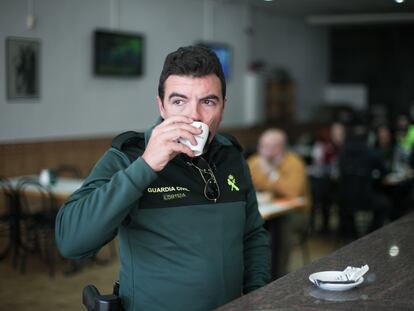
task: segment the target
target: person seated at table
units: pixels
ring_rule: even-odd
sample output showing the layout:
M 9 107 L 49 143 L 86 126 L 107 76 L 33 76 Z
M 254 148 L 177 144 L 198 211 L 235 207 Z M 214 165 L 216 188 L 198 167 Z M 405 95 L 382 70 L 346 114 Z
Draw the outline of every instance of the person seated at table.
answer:
M 401 115 L 397 117 L 395 128 L 396 151 L 394 157 L 393 170 L 397 171 L 401 174 L 405 174 L 409 171 L 412 171 L 414 168 L 414 126 L 407 116 Z
M 294 212 L 287 215 L 287 226 L 284 226 L 283 235 L 286 250 L 280 250 L 284 257 L 280 259 L 278 270 L 283 273 L 287 272 L 288 259 L 294 243 L 294 236 L 298 234 L 301 235 L 305 234 L 308 227 L 308 223 L 310 206 L 310 189 L 304 161 L 297 155 L 287 149 L 287 138 L 286 134 L 282 129 L 270 128 L 260 136 L 258 146 L 257 153 L 251 156 L 248 161 L 253 183 L 257 191 L 263 191 L 272 193 L 274 198 L 291 198 L 302 197 L 305 203 Z M 273 265 L 276 264 L 273 258 Z M 267 223 L 268 227 L 271 224 Z
M 396 148 L 394 139 L 390 129 L 387 125 L 383 124 L 378 126 L 375 130 L 374 144 L 374 148 L 376 149 L 383 160 L 383 162 L 387 171 L 392 171 L 394 160 L 395 152 L 395 148 Z
M 303 211 L 309 211 L 310 196 L 309 185 L 304 161 L 297 155 L 287 149 L 287 137 L 284 131 L 276 128 L 272 128 L 267 130 L 260 136 L 257 153 L 248 158 L 248 163 L 252 176 L 253 183 L 257 191 L 262 191 L 271 192 L 275 198 L 289 198 L 302 197 L 306 200 L 302 208 Z
M 404 150 L 402 146 L 394 140 L 390 130 L 386 125 L 382 125 L 377 128 L 376 133 L 375 149 L 377 150 L 382 158 L 386 168 L 387 174 L 384 179 L 384 184 L 382 188 L 383 192 L 388 195 L 388 196 L 392 202 L 392 210 L 389 219 L 394 220 L 402 216 L 409 208 L 412 202 L 410 202 L 414 182 L 412 170 L 409 161 L 409 157 L 412 152 L 408 144 L 408 153 Z M 407 132 L 402 128 L 398 130 L 406 132 L 402 133 L 397 131 L 398 140 L 403 142 L 403 138 L 409 136 Z
M 330 128 L 330 136 L 327 142 L 324 146 L 324 160 L 326 172 L 324 173 L 331 178 L 337 178 L 338 170 L 337 166 L 338 156 L 343 145 L 345 140 L 346 134 L 345 124 L 338 122 L 333 122 Z
M 320 209 L 322 213 L 322 225 L 321 232 L 325 234 L 330 231 L 330 223 L 331 207 L 335 202 L 336 183 L 338 175 L 338 169 L 337 164 L 338 156 L 345 139 L 345 125 L 339 122 L 333 122 L 327 131 L 322 131 L 312 147 L 312 165 L 308 169 L 310 180 L 312 195 L 311 225 L 313 230 L 315 219 L 315 213 L 317 209 Z

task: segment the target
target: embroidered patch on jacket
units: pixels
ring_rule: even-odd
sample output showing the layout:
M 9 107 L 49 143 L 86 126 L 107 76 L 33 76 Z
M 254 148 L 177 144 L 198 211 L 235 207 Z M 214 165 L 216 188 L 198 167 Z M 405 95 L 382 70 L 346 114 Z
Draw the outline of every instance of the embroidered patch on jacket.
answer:
M 147 188 L 147 192 L 150 193 L 166 193 L 180 191 L 184 191 L 188 192 L 190 191 L 188 188 L 179 186 L 168 186 L 164 187 L 151 187 Z
M 188 196 L 184 193 L 174 193 L 170 194 L 164 194 L 163 196 L 163 200 L 166 201 L 179 199 L 183 199 L 187 197 Z
M 240 190 L 236 183 L 236 180 L 234 176 L 230 174 L 227 178 L 227 183 L 229 186 L 232 192 L 233 191 L 238 191 Z

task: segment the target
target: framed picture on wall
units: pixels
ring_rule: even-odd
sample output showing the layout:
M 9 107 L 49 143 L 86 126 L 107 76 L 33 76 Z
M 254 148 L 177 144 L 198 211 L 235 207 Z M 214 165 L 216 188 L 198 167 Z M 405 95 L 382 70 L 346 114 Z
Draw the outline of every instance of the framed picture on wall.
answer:
M 6 73 L 7 95 L 7 99 L 22 99 L 39 98 L 40 94 L 40 40 L 28 38 L 8 37 L 6 40 Z

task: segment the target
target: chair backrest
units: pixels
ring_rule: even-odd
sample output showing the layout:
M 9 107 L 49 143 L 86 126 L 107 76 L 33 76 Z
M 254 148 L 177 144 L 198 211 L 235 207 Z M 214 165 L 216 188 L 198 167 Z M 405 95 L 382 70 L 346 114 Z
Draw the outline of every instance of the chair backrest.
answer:
M 14 202 L 15 198 L 15 192 L 10 181 L 7 178 L 0 176 L 0 218 L 7 216 L 5 215 L 10 215 L 13 211 Z
M 16 197 L 15 192 L 9 180 L 4 177 L 0 177 L 0 260 L 6 257 L 14 242 L 16 237 L 15 232 L 15 219 L 16 211 L 15 207 Z
M 17 193 L 19 200 L 20 212 L 23 216 L 40 215 L 47 218 L 53 218 L 56 213 L 56 200 L 54 196 L 50 190 L 46 187 L 39 183 L 37 179 L 31 178 L 25 178 L 20 180 L 17 185 Z
M 1 176 L 0 177 L 0 188 L 4 191 L 8 192 L 12 190 L 13 188 L 9 179 L 5 177 Z

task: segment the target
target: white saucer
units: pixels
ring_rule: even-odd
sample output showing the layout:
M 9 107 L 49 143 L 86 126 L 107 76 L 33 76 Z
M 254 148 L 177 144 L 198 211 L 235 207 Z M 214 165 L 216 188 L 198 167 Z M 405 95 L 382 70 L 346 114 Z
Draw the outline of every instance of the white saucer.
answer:
M 314 273 L 309 276 L 309 280 L 314 284 L 320 288 L 324 290 L 335 291 L 345 291 L 353 288 L 359 285 L 364 281 L 364 277 L 361 277 L 356 281 L 354 283 L 344 284 L 324 283 L 320 283 L 319 285 L 315 282 L 316 278 L 317 280 L 328 281 L 336 281 L 340 280 L 340 275 L 344 272 L 340 271 L 324 271 L 320 272 Z

